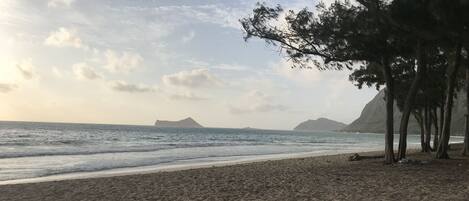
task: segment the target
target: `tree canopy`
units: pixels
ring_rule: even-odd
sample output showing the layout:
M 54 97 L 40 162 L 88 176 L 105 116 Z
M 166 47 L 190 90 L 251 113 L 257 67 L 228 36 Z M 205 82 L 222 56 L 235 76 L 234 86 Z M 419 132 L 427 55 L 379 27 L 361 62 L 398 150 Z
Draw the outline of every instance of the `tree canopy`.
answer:
M 426 133 L 436 121 L 436 109 L 440 107 L 441 141 L 438 145 L 437 158 L 446 158 L 446 153 L 450 131 L 452 100 L 461 83 L 458 74 L 468 57 L 469 43 L 469 0 L 450 1 L 438 0 L 358 0 L 354 1 L 336 1 L 329 6 L 320 2 L 314 11 L 306 8 L 298 11 L 286 10 L 280 5 L 270 7 L 264 3 L 258 3 L 251 16 L 239 20 L 245 31 L 245 40 L 255 37 L 265 40 L 269 44 L 277 47 L 293 62 L 293 67 L 308 68 L 317 68 L 321 70 L 352 70 L 349 79 L 359 88 L 365 86 L 379 89 L 384 85 L 386 92 L 385 163 L 391 163 L 395 160 L 393 148 L 393 106 L 395 101 L 403 113 L 400 125 L 399 153 L 398 159 L 405 158 L 407 126 L 411 112 L 421 110 L 425 111 Z

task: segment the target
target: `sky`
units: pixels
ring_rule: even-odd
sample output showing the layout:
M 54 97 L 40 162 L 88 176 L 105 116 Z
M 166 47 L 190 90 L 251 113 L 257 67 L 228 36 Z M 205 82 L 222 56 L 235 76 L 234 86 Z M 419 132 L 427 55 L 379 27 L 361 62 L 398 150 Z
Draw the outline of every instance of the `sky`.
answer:
M 375 89 L 357 89 L 348 79 L 349 71 L 319 71 L 315 69 L 305 69 L 291 68 L 291 63 L 278 49 L 258 39 L 252 39 L 245 43 L 239 19 L 250 15 L 258 0 L 44 0 L 0 0 L 0 120 L 151 125 L 156 120 L 176 120 L 191 117 L 206 127 L 249 127 L 275 129 L 291 129 L 302 121 L 324 117 L 347 123 L 356 119 L 367 102 L 378 93 Z M 266 3 L 272 5 L 279 4 L 286 8 L 295 10 L 307 7 L 313 9 L 317 2 L 308 0 L 273 0 Z

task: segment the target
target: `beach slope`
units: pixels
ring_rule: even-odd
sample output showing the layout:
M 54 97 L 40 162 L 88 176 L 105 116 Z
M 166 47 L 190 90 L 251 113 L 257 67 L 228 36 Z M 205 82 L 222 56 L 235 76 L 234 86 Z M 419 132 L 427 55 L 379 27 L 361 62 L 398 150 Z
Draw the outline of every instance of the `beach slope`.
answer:
M 347 161 L 350 154 L 270 161 L 219 167 L 185 170 L 181 171 L 87 179 L 0 186 L 0 200 L 115 200 L 466 200 L 469 196 L 469 158 L 460 157 L 455 150 L 450 153 L 454 159 L 448 160 L 433 160 L 430 154 L 415 152 L 410 154 L 411 158 L 421 160 L 425 163 L 396 164 L 391 166 L 383 164 L 381 159 L 372 158 L 355 161 Z M 380 152 L 367 152 L 360 155 L 377 156 Z

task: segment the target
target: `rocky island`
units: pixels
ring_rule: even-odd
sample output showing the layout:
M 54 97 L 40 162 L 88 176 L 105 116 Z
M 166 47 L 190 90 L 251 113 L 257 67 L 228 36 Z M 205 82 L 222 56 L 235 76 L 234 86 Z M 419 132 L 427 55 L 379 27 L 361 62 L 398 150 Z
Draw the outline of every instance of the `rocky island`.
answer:
M 162 127 L 177 128 L 203 128 L 203 126 L 198 123 L 193 119 L 190 117 L 177 121 L 158 120 L 157 120 L 154 125 L 158 127 Z

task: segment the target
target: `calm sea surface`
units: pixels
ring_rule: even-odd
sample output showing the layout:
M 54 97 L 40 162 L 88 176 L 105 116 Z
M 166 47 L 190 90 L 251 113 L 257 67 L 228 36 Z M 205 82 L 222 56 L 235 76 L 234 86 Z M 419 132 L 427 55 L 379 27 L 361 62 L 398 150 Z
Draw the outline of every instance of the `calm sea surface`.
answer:
M 382 134 L 364 134 L 329 132 L 303 132 L 285 131 L 209 128 L 193 129 L 159 128 L 151 126 L 99 125 L 87 124 L 38 123 L 24 122 L 0 122 L 0 181 L 23 179 L 82 172 L 92 172 L 125 168 L 148 167 L 161 167 L 180 164 L 188 165 L 205 162 L 233 161 L 238 160 L 291 155 L 305 153 L 320 155 L 368 150 L 382 150 L 384 139 Z M 409 136 L 409 144 L 415 146 L 420 141 L 418 136 Z

